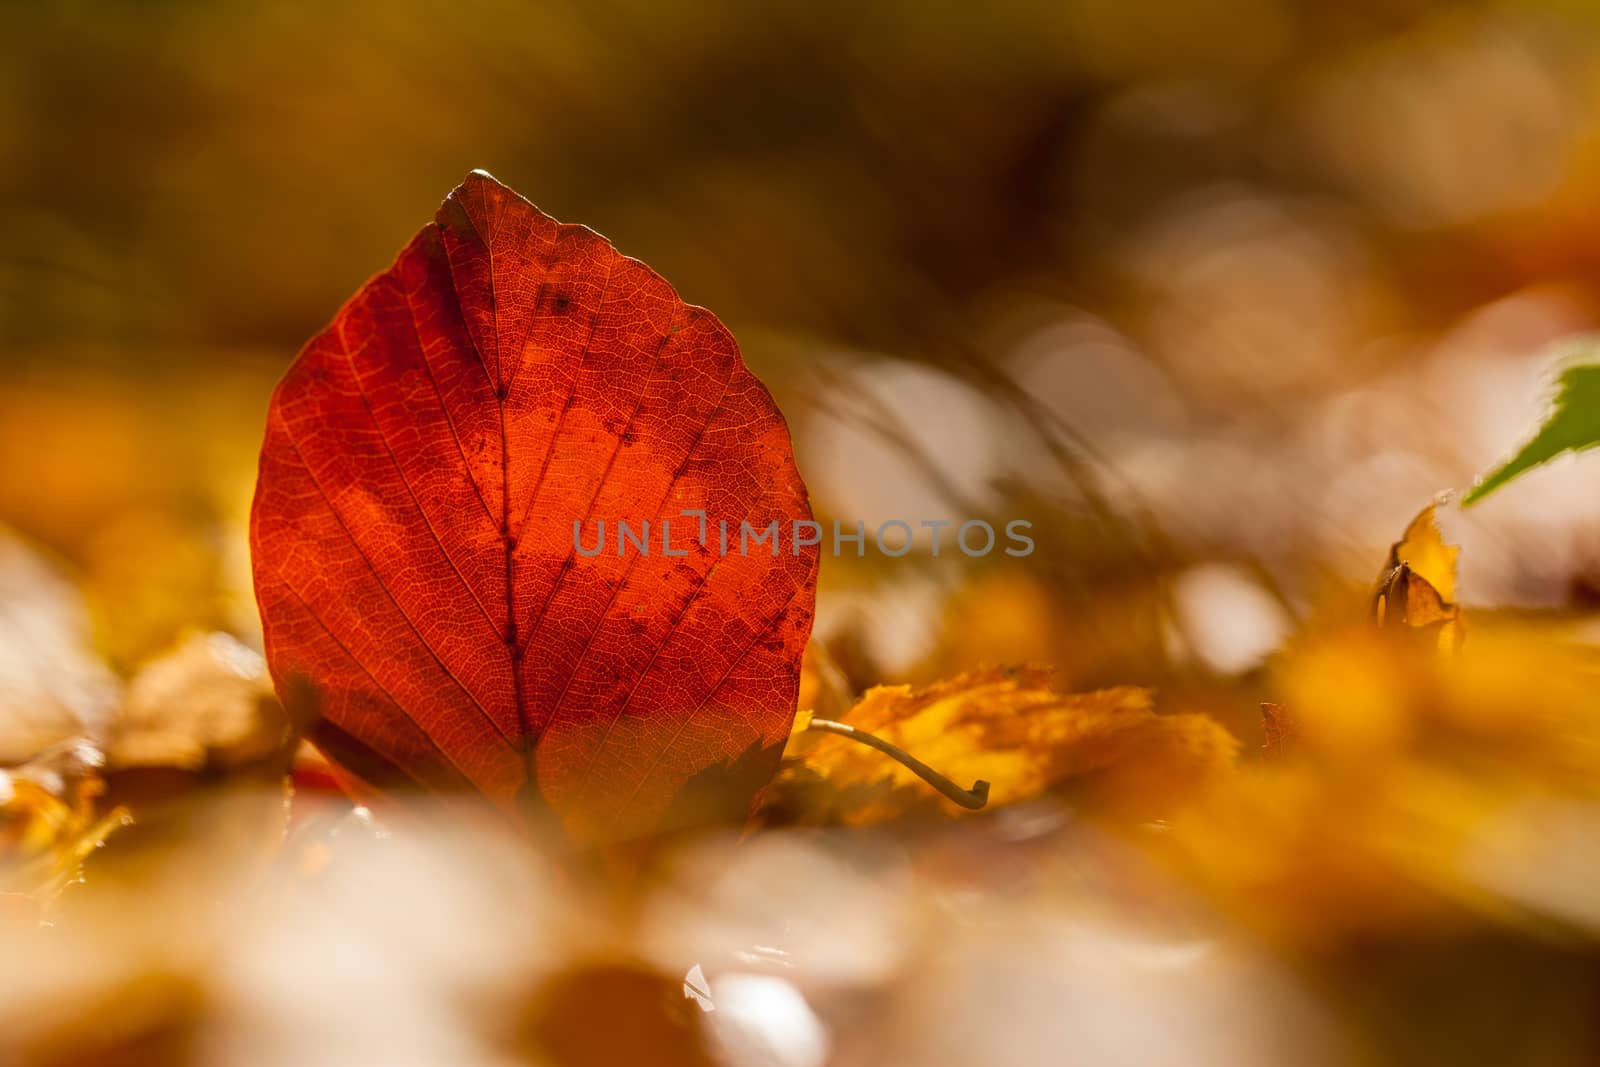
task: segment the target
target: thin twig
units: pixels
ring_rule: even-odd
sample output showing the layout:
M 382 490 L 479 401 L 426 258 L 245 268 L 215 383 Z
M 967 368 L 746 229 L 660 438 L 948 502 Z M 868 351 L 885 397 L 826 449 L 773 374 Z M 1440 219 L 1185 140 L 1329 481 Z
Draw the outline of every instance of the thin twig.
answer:
M 883 753 L 901 763 L 951 801 L 968 810 L 978 810 L 984 807 L 989 796 L 990 782 L 977 779 L 970 790 L 963 789 L 948 778 L 893 744 L 848 724 L 830 720 L 813 718 L 807 729 L 831 733 L 856 741 Z

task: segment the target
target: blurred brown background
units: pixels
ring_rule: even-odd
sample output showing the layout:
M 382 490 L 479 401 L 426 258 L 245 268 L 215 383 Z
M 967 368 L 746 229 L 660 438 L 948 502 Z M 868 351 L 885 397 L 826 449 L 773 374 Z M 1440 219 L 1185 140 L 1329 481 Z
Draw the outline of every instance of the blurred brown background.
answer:
M 853 520 L 1028 517 L 1041 547 L 1031 560 L 829 560 L 818 627 L 855 685 L 1005 659 L 1056 662 L 1075 686 L 1248 672 L 1328 582 L 1366 581 L 1411 513 L 1511 449 L 1538 415 L 1554 340 L 1592 328 L 1600 286 L 1599 15 L 1590 3 L 1072 0 L 1006 4 L 343 4 L 62 3 L 8 6 L 0 19 L 0 397 L 0 518 L 57 552 L 89 591 L 100 650 L 125 671 L 193 626 L 254 630 L 241 533 L 266 393 L 301 343 L 420 226 L 469 167 L 485 167 L 560 218 L 588 223 L 726 319 L 789 415 L 806 477 L 824 515 Z M 1532 476 L 1446 531 L 1467 541 L 1465 597 L 1482 604 L 1568 610 L 1593 604 L 1600 581 L 1600 477 L 1574 461 Z

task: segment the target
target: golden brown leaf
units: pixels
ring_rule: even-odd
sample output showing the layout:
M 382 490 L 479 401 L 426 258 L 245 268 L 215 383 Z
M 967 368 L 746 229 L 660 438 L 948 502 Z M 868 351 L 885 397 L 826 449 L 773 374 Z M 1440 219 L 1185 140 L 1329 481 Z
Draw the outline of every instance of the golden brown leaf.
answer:
M 871 689 L 843 720 L 905 750 L 962 785 L 981 779 L 991 783 L 991 805 L 1014 804 L 1070 784 L 1090 803 L 1117 814 L 1149 815 L 1230 765 L 1238 744 L 1219 724 L 1200 714 L 1157 715 L 1147 690 L 1126 687 L 1066 696 L 1049 689 L 1049 672 L 1035 667 L 974 671 L 928 687 L 888 686 Z M 803 821 L 867 824 L 918 812 L 952 814 L 959 811 L 903 766 L 875 751 L 833 734 L 797 733 L 769 806 L 788 809 Z
M 1373 615 L 1380 629 L 1401 628 L 1426 631 L 1435 634 L 1439 651 L 1450 652 L 1459 647 L 1463 635 L 1464 625 L 1459 607 L 1455 602 L 1459 546 L 1445 544 L 1436 517 L 1436 504 L 1429 504 L 1412 520 L 1401 540 L 1392 546 L 1373 601 Z
M 1435 589 L 1442 600 L 1452 603 L 1455 599 L 1460 546 L 1445 544 L 1437 519 L 1437 503 L 1431 503 L 1416 515 L 1405 531 L 1401 540 L 1392 545 L 1385 572 L 1403 563 Z

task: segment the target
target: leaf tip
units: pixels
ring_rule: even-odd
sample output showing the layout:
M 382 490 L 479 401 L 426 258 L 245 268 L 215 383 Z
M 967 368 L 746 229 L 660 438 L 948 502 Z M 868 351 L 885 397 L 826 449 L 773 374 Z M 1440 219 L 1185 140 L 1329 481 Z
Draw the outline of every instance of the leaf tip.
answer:
M 517 195 L 508 187 L 483 168 L 472 168 L 446 199 L 459 201 L 465 204 L 491 204 L 499 202 L 506 194 Z

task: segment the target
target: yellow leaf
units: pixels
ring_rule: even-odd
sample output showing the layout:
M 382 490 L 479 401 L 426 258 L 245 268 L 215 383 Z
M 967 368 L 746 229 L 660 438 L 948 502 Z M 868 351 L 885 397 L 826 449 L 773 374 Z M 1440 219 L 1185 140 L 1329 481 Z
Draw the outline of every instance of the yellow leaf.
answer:
M 1237 750 L 1235 739 L 1205 715 L 1156 715 L 1149 691 L 1128 687 L 1062 696 L 1048 688 L 1049 672 L 1035 668 L 981 670 L 926 687 L 888 686 L 871 689 L 843 720 L 900 748 L 963 786 L 980 779 L 991 783 L 990 806 L 1018 803 L 1070 783 L 1087 803 L 1116 815 L 1149 816 L 1230 764 Z M 770 802 L 807 821 L 866 824 L 917 812 L 954 814 L 960 811 L 901 764 L 873 749 L 828 733 L 803 746 L 801 758 L 788 760 Z
M 1435 504 L 1429 504 L 1413 519 L 1401 540 L 1392 546 L 1373 601 L 1373 615 L 1381 629 L 1404 628 L 1433 632 L 1439 650 L 1448 653 L 1458 649 L 1465 625 L 1455 601 L 1459 546 L 1445 544 L 1437 521 Z
M 1444 544 L 1436 513 L 1437 504 L 1429 504 L 1409 524 L 1401 540 L 1392 546 L 1387 570 L 1403 564 L 1429 584 L 1444 602 L 1454 602 L 1456 598 L 1456 583 L 1460 546 Z

